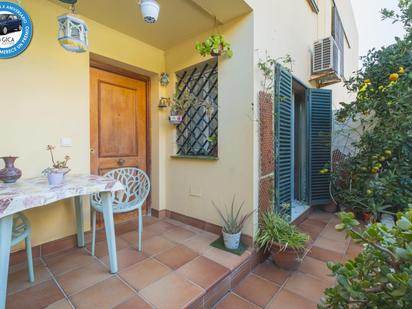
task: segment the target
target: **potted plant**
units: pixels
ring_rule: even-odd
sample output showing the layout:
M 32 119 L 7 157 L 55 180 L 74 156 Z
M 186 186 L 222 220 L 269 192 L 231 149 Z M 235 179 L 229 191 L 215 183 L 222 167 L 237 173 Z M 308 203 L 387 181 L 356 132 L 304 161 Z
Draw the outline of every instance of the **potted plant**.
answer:
M 202 42 L 197 42 L 195 47 L 198 52 L 199 52 L 201 56 L 205 57 L 210 55 L 211 56 L 215 57 L 222 56 L 226 56 L 230 58 L 233 56 L 233 52 L 231 48 L 231 44 L 225 41 L 223 35 L 219 34 L 212 34 L 206 41 Z
M 283 269 L 294 269 L 298 264 L 301 256 L 305 249 L 305 245 L 309 238 L 307 234 L 300 232 L 295 225 L 291 224 L 276 212 L 269 211 L 262 214 L 256 239 L 257 246 L 265 251 L 270 251 L 273 262 Z
M 45 169 L 42 173 L 48 177 L 48 181 L 49 185 L 59 185 L 63 183 L 64 179 L 64 175 L 71 171 L 70 170 L 67 165 L 67 164 L 70 159 L 70 157 L 66 155 L 63 161 L 55 161 L 53 151 L 56 147 L 52 145 L 48 145 L 46 149 L 46 150 L 50 152 L 50 154 L 52 162 L 52 167 Z
M 176 93 L 173 98 L 173 102 L 171 105 L 171 109 L 169 117 L 169 122 L 174 125 L 179 125 L 183 120 L 183 116 L 187 109 L 192 105 L 194 100 L 193 100 L 192 96 L 189 92 L 189 91 L 186 90 L 181 93 L 180 94 Z
M 227 249 L 234 250 L 238 249 L 240 244 L 241 231 L 244 225 L 251 215 L 252 215 L 253 211 L 246 214 L 241 214 L 241 211 L 244 205 L 243 201 L 237 209 L 236 211 L 235 207 L 235 197 L 234 195 L 231 205 L 230 209 L 225 208 L 226 212 L 224 214 L 221 210 L 214 202 L 212 202 L 218 213 L 222 221 L 223 225 L 222 232 L 223 236 L 224 244 Z

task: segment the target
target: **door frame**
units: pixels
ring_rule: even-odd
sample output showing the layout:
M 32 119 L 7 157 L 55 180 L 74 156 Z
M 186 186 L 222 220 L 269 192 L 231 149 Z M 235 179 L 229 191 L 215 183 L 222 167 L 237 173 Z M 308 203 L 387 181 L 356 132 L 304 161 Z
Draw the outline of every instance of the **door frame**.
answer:
M 89 67 L 101 70 L 123 76 L 129 78 L 145 82 L 146 86 L 146 172 L 151 180 L 151 163 L 152 165 L 151 158 L 151 111 L 150 109 L 151 81 L 150 77 L 120 67 L 115 65 L 109 64 L 101 60 L 100 61 L 101 56 L 90 53 Z M 151 215 L 151 189 L 146 200 L 146 215 Z M 89 101 L 89 109 L 90 107 L 90 99 Z M 90 125 L 90 118 L 89 123 Z

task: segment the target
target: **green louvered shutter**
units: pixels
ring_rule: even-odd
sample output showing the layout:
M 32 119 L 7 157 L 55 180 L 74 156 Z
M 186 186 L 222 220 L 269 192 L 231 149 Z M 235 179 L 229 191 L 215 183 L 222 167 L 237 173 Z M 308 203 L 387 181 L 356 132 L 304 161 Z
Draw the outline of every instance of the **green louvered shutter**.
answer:
M 320 171 L 326 166 L 330 165 L 331 157 L 331 143 L 332 121 L 332 91 L 323 89 L 308 89 L 307 97 L 308 111 L 308 138 L 309 142 L 308 161 L 308 195 L 310 205 L 320 205 L 330 203 L 329 183 L 330 179 L 330 174 L 321 174 Z
M 283 204 L 291 202 L 293 189 L 293 180 L 292 159 L 293 155 L 292 134 L 292 124 L 293 126 L 292 116 L 293 112 L 292 105 L 293 100 L 292 95 L 292 76 L 290 72 L 279 64 L 277 64 L 275 70 L 275 110 L 276 114 L 275 123 L 276 141 L 275 139 L 276 160 L 275 171 L 276 179 L 275 183 L 276 199 L 276 206 L 278 210 L 287 211 L 284 209 L 279 209 Z

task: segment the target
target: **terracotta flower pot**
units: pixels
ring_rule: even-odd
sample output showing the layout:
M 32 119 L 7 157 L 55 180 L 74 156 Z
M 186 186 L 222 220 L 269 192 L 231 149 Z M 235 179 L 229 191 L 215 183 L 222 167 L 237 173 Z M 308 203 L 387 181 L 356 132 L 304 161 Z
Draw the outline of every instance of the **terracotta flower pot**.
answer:
M 334 213 L 338 211 L 338 208 L 336 203 L 332 202 L 331 203 L 324 205 L 320 206 L 321 209 L 326 212 L 330 213 Z
M 288 248 L 284 250 L 281 251 L 281 247 L 279 244 L 275 243 L 272 246 L 270 251 L 272 259 L 273 262 L 282 269 L 291 270 L 297 269 L 300 263 L 298 251 Z

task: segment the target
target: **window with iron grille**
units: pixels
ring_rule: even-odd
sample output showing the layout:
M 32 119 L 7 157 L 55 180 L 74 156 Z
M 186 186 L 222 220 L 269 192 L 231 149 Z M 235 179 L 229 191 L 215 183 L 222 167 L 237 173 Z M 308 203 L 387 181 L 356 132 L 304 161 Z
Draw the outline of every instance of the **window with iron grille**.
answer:
M 194 156 L 217 157 L 218 153 L 218 64 L 216 58 L 212 60 L 198 64 L 180 71 L 176 73 L 177 78 L 176 95 L 180 97 L 188 93 L 190 97 L 191 104 L 186 110 L 183 115 L 183 120 L 181 124 L 177 126 L 177 155 L 186 156 Z

